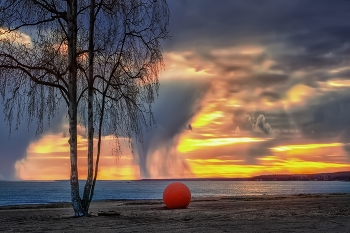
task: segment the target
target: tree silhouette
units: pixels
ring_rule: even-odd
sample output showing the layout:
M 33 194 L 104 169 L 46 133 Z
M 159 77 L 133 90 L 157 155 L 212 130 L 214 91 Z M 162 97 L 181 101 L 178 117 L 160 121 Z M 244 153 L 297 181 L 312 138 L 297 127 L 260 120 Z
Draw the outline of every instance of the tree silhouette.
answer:
M 37 133 L 42 132 L 44 118 L 50 119 L 58 113 L 62 100 L 66 105 L 68 110 L 71 171 L 70 177 L 72 205 L 76 216 L 86 216 L 93 196 L 98 170 L 102 135 L 114 135 L 117 141 L 120 137 L 129 138 L 129 144 L 132 148 L 132 137 L 140 139 L 144 128 L 154 125 L 151 106 L 157 94 L 159 85 L 158 77 L 163 65 L 162 51 L 160 41 L 168 37 L 169 10 L 165 0 L 99 0 L 79 1 L 75 0 L 59 1 L 12 0 L 0 2 L 0 89 L 4 102 L 4 114 L 10 128 L 13 122 L 18 126 L 23 118 L 29 122 L 37 120 Z M 77 131 L 78 119 L 82 119 L 81 123 L 87 128 L 88 144 L 88 173 L 82 199 L 79 193 L 77 154 Z M 99 140 L 95 165 L 93 148 L 94 136 Z

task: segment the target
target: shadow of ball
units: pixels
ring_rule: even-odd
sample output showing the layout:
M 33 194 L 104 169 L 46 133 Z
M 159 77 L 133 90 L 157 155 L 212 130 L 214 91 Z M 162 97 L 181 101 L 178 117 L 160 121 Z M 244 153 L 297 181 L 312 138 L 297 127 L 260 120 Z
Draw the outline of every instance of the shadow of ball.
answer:
M 189 189 L 185 184 L 178 182 L 173 182 L 166 187 L 163 193 L 163 200 L 167 208 L 172 209 L 177 209 L 186 208 L 189 204 L 191 200 L 191 193 Z

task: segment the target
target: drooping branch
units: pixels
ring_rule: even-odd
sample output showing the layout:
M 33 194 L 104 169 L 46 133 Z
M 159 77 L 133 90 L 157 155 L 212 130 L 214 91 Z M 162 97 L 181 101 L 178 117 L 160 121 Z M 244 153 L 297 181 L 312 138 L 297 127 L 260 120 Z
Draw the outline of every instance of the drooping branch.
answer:
M 51 4 L 47 3 L 49 2 L 45 0 L 38 1 L 36 0 L 32 0 L 33 4 L 40 6 L 43 9 L 52 14 L 54 14 L 58 16 L 62 19 L 66 21 L 67 21 L 67 12 L 63 11 L 58 11 L 57 9 L 54 1 L 51 1 Z
M 32 81 L 38 84 L 50 87 L 54 87 L 60 89 L 66 96 L 68 93 L 68 91 L 61 85 L 53 82 L 43 81 L 38 78 L 30 73 L 29 70 L 23 67 L 19 66 L 1 65 L 0 64 L 0 68 L 6 69 L 10 69 L 12 70 L 14 69 L 19 70 L 26 74 Z
M 66 86 L 67 84 L 63 78 L 59 74 L 52 70 L 44 66 L 32 66 L 26 65 L 17 60 L 14 56 L 7 54 L 0 53 L 0 58 L 7 58 L 11 61 L 9 64 L 5 62 L 1 62 L 0 64 L 0 68 L 7 69 L 16 69 L 20 70 L 25 73 L 30 77 L 32 81 L 42 85 L 58 88 L 62 90 L 62 92 L 68 95 L 68 90 L 63 86 L 57 83 L 49 82 L 41 80 L 35 76 L 30 73 L 30 71 L 43 71 L 54 76 L 57 80 L 62 81 Z M 13 66 L 11 63 L 14 62 Z
M 8 0 L 0 3 L 0 24 L 5 28 L 0 28 L 0 70 L 7 73 L 0 73 L 0 92 L 6 99 L 6 116 L 8 120 L 24 118 L 27 109 L 29 119 L 38 118 L 38 124 L 42 124 L 44 115 L 51 117 L 51 110 L 56 108 L 62 96 L 67 104 L 70 130 L 71 190 L 72 203 L 76 216 L 88 215 L 88 207 L 93 197 L 101 152 L 102 135 L 113 135 L 119 143 L 119 138 L 128 138 L 130 149 L 134 139 L 141 140 L 142 132 L 154 123 L 151 106 L 158 92 L 159 76 L 163 61 L 160 40 L 167 38 L 167 29 L 169 18 L 168 7 L 165 0 L 92 0 L 88 1 L 70 0 L 59 1 L 49 0 Z M 87 191 L 80 197 L 77 167 L 77 125 L 78 113 L 82 119 L 88 115 L 87 121 L 89 141 Z M 94 171 L 92 158 L 93 136 L 98 138 L 97 156 Z M 12 31 L 16 40 L 4 39 L 3 34 Z M 90 191 L 91 176 L 93 176 L 93 184 Z M 86 202 L 86 193 L 90 195 Z M 145 118 L 150 117 L 150 124 Z
M 40 25 L 44 23 L 47 23 L 55 21 L 58 18 L 54 17 L 50 17 L 52 18 L 41 20 L 36 22 L 30 23 L 23 23 L 19 25 L 12 28 L 9 28 L 7 31 L 7 32 L 16 31 L 24 27 L 35 26 Z

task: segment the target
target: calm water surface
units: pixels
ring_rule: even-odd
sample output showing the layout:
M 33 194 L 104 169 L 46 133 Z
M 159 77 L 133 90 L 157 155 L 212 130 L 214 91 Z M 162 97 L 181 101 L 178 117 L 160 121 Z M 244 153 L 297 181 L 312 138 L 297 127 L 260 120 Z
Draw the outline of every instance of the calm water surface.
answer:
M 350 193 L 350 182 L 332 181 L 290 181 L 286 182 L 274 181 L 180 181 L 187 185 L 191 191 L 193 197 L 210 197 L 231 196 L 254 195 L 265 195 L 322 193 Z M 0 181 L 0 206 L 8 205 L 65 202 L 70 202 L 70 185 L 68 181 L 32 182 L 25 181 L 9 182 Z M 165 187 L 173 181 L 98 181 L 96 185 L 94 200 L 121 199 L 162 199 L 162 194 Z

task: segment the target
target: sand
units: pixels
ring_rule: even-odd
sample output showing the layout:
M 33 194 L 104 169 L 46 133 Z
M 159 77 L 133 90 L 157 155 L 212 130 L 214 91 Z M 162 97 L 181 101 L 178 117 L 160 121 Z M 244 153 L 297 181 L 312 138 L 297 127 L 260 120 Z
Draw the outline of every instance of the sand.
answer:
M 90 209 L 93 217 L 72 218 L 73 212 L 69 203 L 64 203 L 45 205 L 35 205 L 4 207 L 0 207 L 0 231 L 15 232 L 124 232 L 237 232 L 345 232 L 350 232 L 350 194 L 324 194 L 320 195 L 303 195 L 235 197 L 207 198 L 194 198 L 187 209 L 167 210 L 161 200 L 123 201 L 115 201 L 93 202 Z

